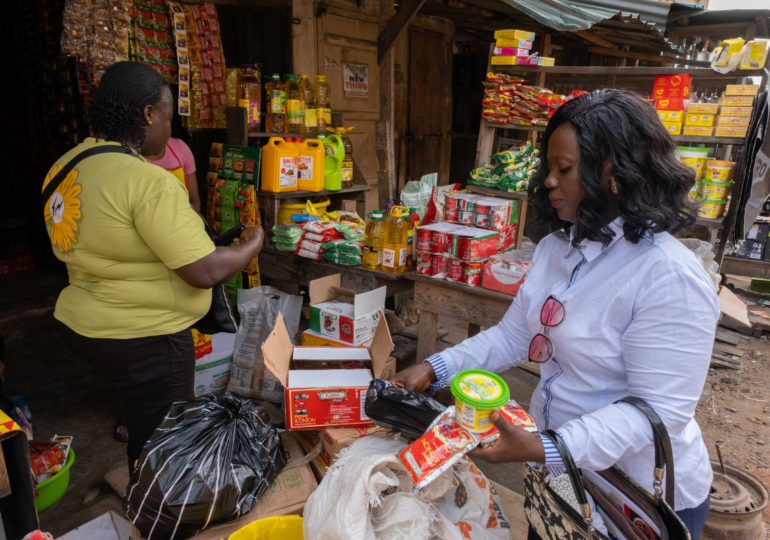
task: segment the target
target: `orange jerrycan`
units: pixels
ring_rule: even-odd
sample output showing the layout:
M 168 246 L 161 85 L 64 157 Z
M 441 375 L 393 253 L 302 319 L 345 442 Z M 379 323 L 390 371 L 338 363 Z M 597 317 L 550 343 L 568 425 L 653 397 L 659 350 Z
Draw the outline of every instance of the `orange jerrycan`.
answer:
M 262 175 L 261 190 L 275 193 L 297 191 L 297 176 L 298 150 L 296 144 L 286 142 L 282 137 L 272 137 L 262 149 Z
M 342 162 L 345 156 L 345 151 L 343 142 L 339 135 L 334 134 L 326 137 L 323 142 L 326 154 L 325 165 L 325 189 L 331 191 L 336 191 L 341 189 L 342 185 L 342 171 L 341 173 Z
M 298 181 L 298 190 L 316 192 L 324 190 L 325 182 L 325 163 L 326 151 L 322 141 L 318 139 L 307 139 L 299 144 Z

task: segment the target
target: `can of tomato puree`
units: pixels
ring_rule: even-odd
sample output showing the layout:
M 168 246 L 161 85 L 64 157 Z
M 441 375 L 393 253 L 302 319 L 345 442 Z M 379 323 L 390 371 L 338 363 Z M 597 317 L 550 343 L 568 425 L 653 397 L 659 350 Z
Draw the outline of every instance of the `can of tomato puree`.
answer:
M 432 254 L 431 259 L 432 264 L 431 269 L 432 275 L 436 276 L 437 275 L 445 275 L 447 271 L 447 265 L 449 257 L 444 254 Z
M 454 209 L 445 209 L 445 221 L 455 222 L 459 221 L 459 217 L 460 211 L 456 208 L 452 208 Z
M 505 406 L 510 398 L 510 392 L 508 386 L 498 375 L 482 370 L 464 370 L 454 376 L 451 383 L 451 391 L 456 400 L 455 404 L 456 420 L 464 429 L 477 433 L 484 433 L 490 430 L 493 426 L 489 418 L 492 412 Z
M 439 231 L 432 231 L 431 242 L 431 246 L 430 251 L 435 254 L 444 254 L 446 250 L 446 233 Z
M 432 254 L 429 252 L 417 252 L 417 273 L 423 275 L 433 275 L 432 270 Z
M 450 281 L 454 281 L 458 282 L 463 279 L 464 269 L 464 262 L 456 259 L 451 259 L 448 264 L 447 274 L 446 279 Z
M 427 229 L 421 228 L 417 228 L 417 250 L 430 252 L 432 249 L 432 241 L 433 231 Z
M 469 286 L 477 286 L 481 284 L 484 261 L 480 261 L 476 262 L 465 263 L 464 268 L 462 280 Z

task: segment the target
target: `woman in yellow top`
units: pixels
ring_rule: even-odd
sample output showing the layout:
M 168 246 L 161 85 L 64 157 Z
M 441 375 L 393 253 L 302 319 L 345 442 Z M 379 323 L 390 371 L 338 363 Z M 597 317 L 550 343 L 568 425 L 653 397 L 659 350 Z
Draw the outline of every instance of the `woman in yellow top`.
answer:
M 66 163 L 85 150 L 108 144 L 129 149 L 126 154 L 108 153 L 90 156 L 79 162 L 45 203 L 45 220 L 55 255 L 67 265 L 70 285 L 59 295 L 54 316 L 64 324 L 64 336 L 78 356 L 95 365 L 120 392 L 130 434 L 128 446 L 129 468 L 133 467 L 144 445 L 173 402 L 193 397 L 194 347 L 190 327 L 209 311 L 212 287 L 233 277 L 261 250 L 264 234 L 262 228 L 250 227 L 243 232 L 235 247 L 215 247 L 205 232 L 203 221 L 190 206 L 186 189 L 174 175 L 145 161 L 141 154 L 160 155 L 170 137 L 173 108 L 172 93 L 163 78 L 146 64 L 120 61 L 109 68 L 104 74 L 99 91 L 89 106 L 89 119 L 95 138 L 89 138 L 61 158 L 47 174 L 44 189 Z

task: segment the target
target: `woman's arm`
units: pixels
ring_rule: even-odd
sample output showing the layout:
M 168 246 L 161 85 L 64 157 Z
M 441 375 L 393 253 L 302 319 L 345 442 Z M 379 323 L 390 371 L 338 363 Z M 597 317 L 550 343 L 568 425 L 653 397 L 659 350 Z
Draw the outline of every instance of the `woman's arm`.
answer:
M 200 213 L 201 206 L 201 202 L 198 189 L 197 178 L 196 174 L 193 170 L 193 172 L 185 175 L 185 180 L 189 196 L 189 200 L 190 204 L 194 210 L 198 213 Z

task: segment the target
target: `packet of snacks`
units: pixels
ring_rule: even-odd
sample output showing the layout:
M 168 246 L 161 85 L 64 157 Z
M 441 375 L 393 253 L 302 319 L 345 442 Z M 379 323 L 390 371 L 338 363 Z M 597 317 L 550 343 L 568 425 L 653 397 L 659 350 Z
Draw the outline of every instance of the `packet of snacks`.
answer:
M 516 427 L 520 427 L 532 433 L 536 433 L 538 429 L 534 421 L 528 413 L 514 400 L 510 400 L 504 407 L 497 411 L 507 422 Z M 500 436 L 499 431 L 496 427 L 492 427 L 489 431 L 479 434 L 481 445 L 486 446 L 492 445 Z
M 55 473 L 61 471 L 66 463 L 68 456 L 69 450 L 74 436 L 64 436 L 54 435 L 50 442 L 58 444 L 62 453 L 64 457 L 63 461 L 47 470 L 46 473 Z
M 431 423 L 425 434 L 398 454 L 398 458 L 410 478 L 418 489 L 422 489 L 451 467 L 465 455 L 478 445 L 480 441 L 478 436 L 462 428 L 455 418 L 455 407 L 451 406 Z

